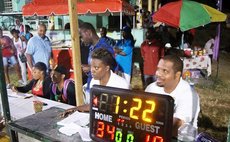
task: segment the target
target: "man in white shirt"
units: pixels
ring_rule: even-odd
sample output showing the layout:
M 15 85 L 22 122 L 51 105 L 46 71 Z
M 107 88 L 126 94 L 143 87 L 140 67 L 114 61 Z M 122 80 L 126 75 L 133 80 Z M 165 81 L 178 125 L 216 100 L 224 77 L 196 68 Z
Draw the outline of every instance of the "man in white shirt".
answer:
M 204 47 L 204 48 L 209 56 L 212 61 L 213 53 L 213 49 L 215 41 L 214 39 L 215 37 L 214 36 L 210 36 L 210 38 L 206 43 Z
M 197 119 L 200 108 L 199 103 L 199 98 L 198 96 L 190 85 L 185 81 L 181 78 L 181 76 L 183 68 L 183 63 L 179 57 L 171 55 L 167 55 L 160 60 L 158 64 L 156 74 L 157 80 L 153 83 L 148 86 L 147 87 L 145 91 L 155 93 L 169 95 L 173 97 L 174 99 L 174 105 L 173 126 L 173 136 L 177 138 L 177 133 L 178 129 L 182 124 L 186 123 L 190 123 L 195 127 L 197 127 Z

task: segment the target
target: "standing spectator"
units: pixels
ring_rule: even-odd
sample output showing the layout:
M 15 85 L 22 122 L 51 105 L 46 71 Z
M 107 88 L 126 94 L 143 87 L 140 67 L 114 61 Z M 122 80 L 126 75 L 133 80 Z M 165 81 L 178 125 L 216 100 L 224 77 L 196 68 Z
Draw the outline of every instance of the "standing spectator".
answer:
M 22 62 L 20 58 L 20 56 L 25 56 L 24 53 L 26 49 L 26 42 L 21 40 L 21 38 L 19 36 L 19 31 L 14 29 L 10 31 L 12 32 L 11 33 L 13 37 L 13 41 L 15 48 L 16 46 L 17 52 L 17 57 L 20 67 L 21 71 L 22 81 L 20 80 L 22 82 L 19 82 L 23 85 L 26 85 L 27 83 L 27 75 L 26 66 L 26 62 Z
M 87 74 L 88 75 L 87 84 L 87 90 L 89 90 L 90 80 L 91 82 L 92 77 L 90 71 L 90 65 L 91 55 L 94 50 L 98 48 L 103 48 L 107 49 L 110 53 L 114 54 L 114 50 L 113 49 L 107 42 L 104 38 L 99 38 L 97 34 L 95 29 L 92 24 L 88 23 L 83 23 L 80 27 L 80 35 L 82 40 L 85 44 L 89 45 L 89 49 L 88 64 L 83 64 L 82 67 L 83 72 Z
M 81 59 L 81 64 L 88 64 L 89 49 L 89 45 L 85 44 L 82 40 L 81 38 L 80 40 L 80 45 Z M 87 83 L 87 78 L 88 78 L 87 74 L 83 73 L 85 74 L 82 74 L 82 78 L 83 84 Z
M 75 85 L 72 79 L 66 79 L 67 69 L 62 66 L 58 66 L 52 71 L 51 76 L 52 82 L 50 90 L 51 91 L 50 96 L 51 100 L 54 100 L 59 102 L 66 103 L 70 105 L 76 106 L 75 91 Z
M 131 31 L 130 27 L 126 26 L 122 29 L 122 33 L 123 39 L 121 40 L 119 40 L 114 49 L 116 54 L 116 56 L 115 58 L 117 62 L 118 66 L 118 70 L 122 72 L 122 76 L 126 79 L 127 83 L 130 84 L 132 69 L 132 57 L 134 45 L 134 39 L 131 33 Z
M 3 32 L 1 28 L 0 30 L 0 44 L 2 52 L 3 63 L 4 67 L 4 71 L 6 82 L 7 85 L 5 86 L 9 89 L 11 85 L 10 84 L 10 80 L 8 72 L 8 63 L 9 61 L 11 65 L 13 65 L 15 71 L 16 69 L 17 76 L 18 74 L 19 82 L 22 82 L 21 78 L 22 79 L 19 68 L 18 63 L 15 57 L 16 51 L 16 49 L 13 42 L 11 38 L 7 36 L 3 36 Z
M 15 23 L 16 23 L 15 29 L 18 30 L 19 30 L 21 36 L 24 32 L 24 27 L 22 23 L 21 25 L 21 21 L 18 19 L 17 18 Z
M 29 40 L 26 51 L 26 54 L 28 66 L 30 70 L 31 71 L 34 64 L 36 64 L 38 62 L 42 62 L 46 64 L 47 68 L 49 68 L 49 61 L 51 57 L 51 53 L 52 51 L 51 47 L 51 43 L 49 39 L 45 34 L 46 34 L 46 25 L 44 24 L 40 24 L 38 28 L 38 35 L 34 36 Z
M 175 44 L 175 40 L 171 33 L 170 34 L 169 30 L 167 26 L 160 25 L 158 28 L 159 35 L 161 39 L 161 41 L 164 47 L 167 43 L 170 43 L 174 48 Z M 180 46 L 180 43 L 179 44 Z
M 211 60 L 212 60 L 213 56 L 213 50 L 215 39 L 214 41 L 214 36 L 210 36 L 209 40 L 207 41 L 204 47 L 204 48 L 206 51 Z
M 157 69 L 157 65 L 160 59 L 160 58 L 164 56 L 164 49 L 161 44 L 159 40 L 157 40 L 154 34 L 154 32 L 155 32 L 153 28 L 148 28 L 146 34 L 146 39 L 141 45 L 141 54 L 144 61 L 144 85 L 145 87 L 150 84 L 150 83 L 155 82 L 156 78 L 155 73 Z
M 24 36 L 27 42 L 28 42 L 31 37 L 33 37 L 33 35 L 30 31 L 30 26 L 29 25 L 25 25 L 25 31 Z
M 152 21 L 152 15 L 150 11 L 146 11 L 145 13 L 144 11 L 143 18 L 143 28 L 148 28 L 153 27 L 153 21 L 152 23 L 153 19 Z
M 112 48 L 116 43 L 117 42 L 113 39 L 107 36 L 107 29 L 105 27 L 101 27 L 100 30 L 100 34 L 102 39 L 103 37 L 105 41 L 106 40 L 110 46 L 111 44 Z

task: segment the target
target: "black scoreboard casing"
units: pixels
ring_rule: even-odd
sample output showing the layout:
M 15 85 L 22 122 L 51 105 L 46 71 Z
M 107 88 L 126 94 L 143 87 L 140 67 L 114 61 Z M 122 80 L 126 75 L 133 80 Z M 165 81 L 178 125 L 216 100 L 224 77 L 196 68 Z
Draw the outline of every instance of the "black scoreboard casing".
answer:
M 90 96 L 90 136 L 94 141 L 103 142 L 170 142 L 172 135 L 173 114 L 174 100 L 171 96 L 159 94 L 149 93 L 140 91 L 132 90 L 120 89 L 111 87 L 107 87 L 98 85 L 94 85 L 91 89 Z

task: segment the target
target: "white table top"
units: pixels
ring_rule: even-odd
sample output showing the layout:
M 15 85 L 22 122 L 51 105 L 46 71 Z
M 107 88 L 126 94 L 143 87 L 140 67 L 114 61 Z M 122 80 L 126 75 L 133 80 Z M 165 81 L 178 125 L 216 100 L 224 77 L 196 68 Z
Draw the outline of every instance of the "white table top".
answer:
M 9 94 L 14 93 L 9 89 L 7 90 L 8 94 L 8 98 L 10 110 L 10 112 L 12 120 L 16 120 L 34 114 L 33 101 L 38 100 L 43 102 L 47 104 L 46 106 L 43 106 L 43 110 L 44 110 L 48 109 L 52 107 L 56 107 L 60 108 L 67 109 L 74 107 L 75 106 L 73 106 L 66 104 L 54 101 L 39 97 L 34 97 L 23 99 L 25 98 L 18 98 L 13 96 L 9 96 Z

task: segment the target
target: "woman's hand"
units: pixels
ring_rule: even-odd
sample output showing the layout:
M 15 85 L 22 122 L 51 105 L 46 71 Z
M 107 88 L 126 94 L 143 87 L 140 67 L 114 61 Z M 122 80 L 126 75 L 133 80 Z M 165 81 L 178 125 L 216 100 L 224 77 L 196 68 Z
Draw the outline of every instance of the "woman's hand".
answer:
M 17 93 L 18 91 L 15 86 L 12 86 L 11 89 L 12 91 Z
M 114 47 L 114 52 L 116 53 L 120 53 L 122 51 L 119 47 L 115 46 L 117 47 Z

